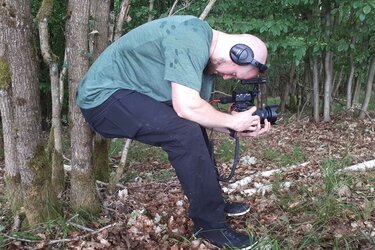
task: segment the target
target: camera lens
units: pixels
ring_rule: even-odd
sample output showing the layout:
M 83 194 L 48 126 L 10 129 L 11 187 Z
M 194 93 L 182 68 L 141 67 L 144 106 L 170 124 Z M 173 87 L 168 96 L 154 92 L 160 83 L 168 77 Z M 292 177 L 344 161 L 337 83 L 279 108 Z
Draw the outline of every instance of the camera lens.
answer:
M 277 119 L 277 114 L 276 109 L 277 111 L 278 107 L 277 105 L 274 105 L 270 106 L 266 106 L 263 108 L 258 108 L 254 114 L 259 116 L 261 121 L 261 124 L 264 124 L 264 120 L 267 119 L 271 124 L 275 124 L 275 123 Z

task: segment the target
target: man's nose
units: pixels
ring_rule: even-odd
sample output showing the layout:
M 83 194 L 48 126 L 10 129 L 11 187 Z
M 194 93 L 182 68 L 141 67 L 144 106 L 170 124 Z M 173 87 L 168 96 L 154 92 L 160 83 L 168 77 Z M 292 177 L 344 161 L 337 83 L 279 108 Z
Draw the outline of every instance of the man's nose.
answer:
M 223 75 L 223 80 L 227 80 L 232 78 L 235 76 L 231 75 Z

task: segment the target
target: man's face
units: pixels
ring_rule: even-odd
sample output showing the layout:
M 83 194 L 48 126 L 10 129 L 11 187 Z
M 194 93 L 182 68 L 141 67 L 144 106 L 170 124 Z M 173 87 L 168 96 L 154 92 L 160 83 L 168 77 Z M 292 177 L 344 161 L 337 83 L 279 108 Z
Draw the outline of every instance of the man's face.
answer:
M 217 75 L 218 75 L 222 76 L 224 80 L 226 80 L 234 78 L 240 80 L 247 80 L 255 77 L 259 74 L 259 70 L 255 67 L 251 65 L 238 65 L 234 63 L 230 62 L 231 63 L 224 63 L 220 65 L 217 66 L 213 73 Z

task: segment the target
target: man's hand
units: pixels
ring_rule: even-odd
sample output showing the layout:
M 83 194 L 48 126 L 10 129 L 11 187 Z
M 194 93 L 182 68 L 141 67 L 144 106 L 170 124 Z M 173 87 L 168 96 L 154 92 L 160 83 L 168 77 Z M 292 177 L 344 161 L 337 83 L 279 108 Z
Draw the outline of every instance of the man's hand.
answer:
M 239 137 L 255 137 L 266 132 L 270 130 L 271 126 L 271 123 L 266 120 L 268 119 L 265 119 L 263 128 L 261 125 L 259 116 L 252 114 L 256 111 L 256 107 L 252 107 L 252 108 L 246 111 L 242 112 L 237 112 L 233 111 L 231 114 L 235 119 L 237 123 L 237 126 L 233 129 L 238 132 L 237 133 L 238 138 Z

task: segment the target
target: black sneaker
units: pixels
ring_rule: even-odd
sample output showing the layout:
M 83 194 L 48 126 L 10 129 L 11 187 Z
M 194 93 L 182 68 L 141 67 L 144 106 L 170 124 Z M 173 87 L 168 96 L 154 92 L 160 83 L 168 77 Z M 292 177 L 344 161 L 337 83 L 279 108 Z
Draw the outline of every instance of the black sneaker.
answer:
M 240 216 L 245 214 L 250 211 L 250 207 L 246 204 L 245 203 L 231 202 L 226 202 L 225 205 L 224 212 L 229 216 Z
M 225 247 L 232 249 L 234 248 L 237 249 L 246 250 L 253 249 L 257 245 L 258 241 L 250 235 L 243 234 L 236 231 L 228 227 L 224 228 L 218 229 L 212 229 L 206 230 L 202 229 L 196 232 L 194 236 L 197 238 L 201 238 L 207 241 L 211 244 L 223 249 Z

